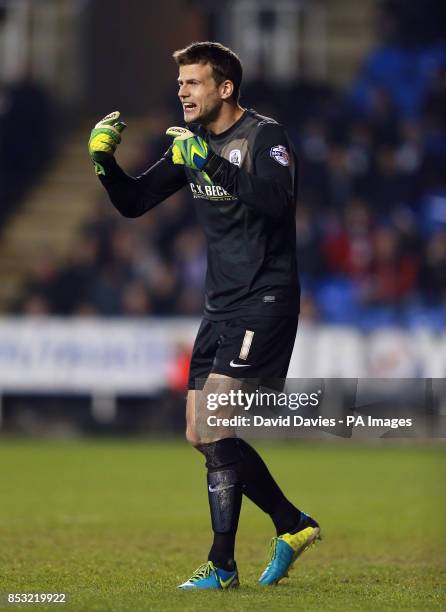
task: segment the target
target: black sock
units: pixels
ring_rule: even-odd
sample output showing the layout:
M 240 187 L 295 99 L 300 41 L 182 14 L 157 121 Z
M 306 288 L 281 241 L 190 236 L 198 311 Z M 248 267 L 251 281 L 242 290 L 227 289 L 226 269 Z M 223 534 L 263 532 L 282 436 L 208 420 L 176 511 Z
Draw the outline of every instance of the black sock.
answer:
M 236 532 L 224 533 L 218 533 L 214 532 L 214 536 L 213 543 L 209 552 L 208 559 L 212 561 L 216 567 L 228 571 L 232 571 L 235 567 L 234 555 Z
M 242 457 L 242 465 L 243 491 L 245 495 L 267 514 L 269 514 L 275 526 L 278 535 L 294 530 L 299 523 L 301 513 L 285 496 L 275 481 L 261 457 L 246 441 L 239 438 L 237 440 Z
M 211 514 L 212 528 L 214 532 L 214 540 L 208 558 L 219 568 L 229 571 L 235 568 L 234 553 L 235 541 L 242 501 L 242 484 L 240 476 L 241 467 L 240 462 L 240 453 L 236 438 L 227 438 L 213 443 L 200 445 L 198 449 L 206 458 L 209 506 Z

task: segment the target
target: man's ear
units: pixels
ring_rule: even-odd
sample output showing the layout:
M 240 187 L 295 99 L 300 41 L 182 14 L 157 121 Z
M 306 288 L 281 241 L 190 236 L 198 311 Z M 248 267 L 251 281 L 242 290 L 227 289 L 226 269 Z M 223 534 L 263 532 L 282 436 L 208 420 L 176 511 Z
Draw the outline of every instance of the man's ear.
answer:
M 234 86 L 231 80 L 224 80 L 220 85 L 220 94 L 222 99 L 229 99 L 232 95 L 234 90 Z

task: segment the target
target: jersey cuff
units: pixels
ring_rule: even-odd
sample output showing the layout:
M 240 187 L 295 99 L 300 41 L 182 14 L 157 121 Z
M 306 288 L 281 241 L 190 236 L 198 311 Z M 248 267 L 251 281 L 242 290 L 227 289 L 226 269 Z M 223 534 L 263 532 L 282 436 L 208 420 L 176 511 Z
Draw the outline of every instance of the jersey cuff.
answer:
M 118 173 L 117 167 L 118 169 L 117 163 L 113 155 L 105 154 L 97 155 L 95 161 L 101 165 L 105 171 L 105 175 L 99 175 L 99 178 L 104 180 L 111 179 L 116 176 Z
M 203 172 L 204 170 L 212 179 L 216 176 L 226 160 L 220 156 L 213 152 L 212 151 L 209 155 L 203 168 Z

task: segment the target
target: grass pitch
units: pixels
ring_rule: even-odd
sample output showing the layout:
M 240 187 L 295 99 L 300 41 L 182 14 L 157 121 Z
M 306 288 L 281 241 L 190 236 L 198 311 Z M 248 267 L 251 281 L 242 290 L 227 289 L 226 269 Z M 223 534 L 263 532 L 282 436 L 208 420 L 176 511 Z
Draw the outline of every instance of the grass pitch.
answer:
M 324 541 L 302 556 L 289 578 L 276 587 L 262 588 L 255 584 L 267 560 L 268 544 L 273 532 L 269 519 L 248 500 L 244 499 L 236 553 L 242 586 L 238 590 L 222 592 L 179 592 L 174 588 L 205 560 L 211 539 L 203 463 L 200 455 L 179 441 L 92 441 L 78 442 L 22 441 L 1 439 L 0 444 L 0 593 L 67 592 L 70 601 L 65 605 L 3 605 L 7 608 L 131 611 L 288 610 L 360 611 L 445 610 L 446 526 L 445 449 L 440 445 L 431 446 L 384 443 L 377 446 L 354 446 L 350 441 L 330 444 L 314 443 L 256 444 L 288 496 L 320 521 Z

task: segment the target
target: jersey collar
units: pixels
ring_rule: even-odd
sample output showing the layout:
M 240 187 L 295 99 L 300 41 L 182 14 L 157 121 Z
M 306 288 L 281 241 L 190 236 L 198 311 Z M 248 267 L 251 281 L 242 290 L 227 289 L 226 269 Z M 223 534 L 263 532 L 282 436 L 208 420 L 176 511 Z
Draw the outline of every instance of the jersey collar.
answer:
M 209 140 L 218 142 L 226 138 L 241 125 L 246 118 L 249 111 L 245 109 L 239 119 L 226 130 L 217 135 L 215 135 L 208 133 Z

